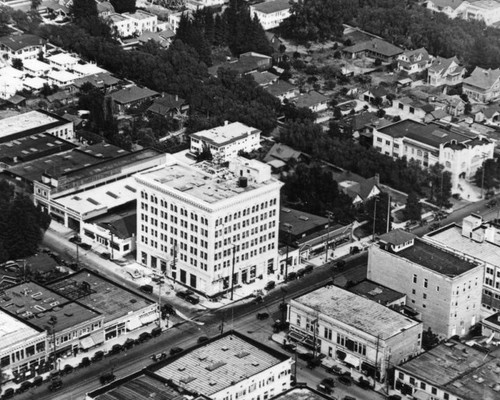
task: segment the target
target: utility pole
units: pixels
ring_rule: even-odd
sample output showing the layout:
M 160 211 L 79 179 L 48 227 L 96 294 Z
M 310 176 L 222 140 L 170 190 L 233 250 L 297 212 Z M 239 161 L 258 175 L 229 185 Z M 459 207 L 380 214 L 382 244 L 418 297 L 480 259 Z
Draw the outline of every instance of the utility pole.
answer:
M 481 199 L 483 199 L 484 195 L 483 193 L 484 189 L 484 185 L 485 167 L 485 163 L 484 161 L 487 155 L 485 154 L 487 153 L 482 153 L 483 164 L 482 165 L 482 172 L 481 189 Z
M 388 197 L 388 202 L 387 219 L 386 223 L 387 221 L 386 233 L 390 231 L 390 227 L 391 209 L 391 196 L 389 192 Z
M 379 342 L 380 338 L 379 335 L 377 335 L 376 350 L 375 367 L 375 374 L 374 381 L 376 381 L 377 375 L 378 369 L 379 371 L 378 364 L 379 346 Z
M 231 293 L 230 300 L 233 301 L 234 287 L 234 276 L 235 264 L 235 260 L 236 246 L 237 245 L 233 244 L 232 261 L 231 281 Z
M 378 197 L 375 197 L 374 200 L 374 208 L 373 225 L 373 229 L 372 240 L 375 241 L 376 223 L 376 206 L 378 201 Z
M 313 358 L 316 358 L 316 340 L 318 324 L 318 316 L 316 319 L 311 322 L 315 325 L 313 325 Z
M 111 230 L 110 231 L 111 238 L 110 243 L 110 259 L 112 260 L 114 259 L 114 255 L 113 242 L 114 236 Z
M 159 291 L 158 298 L 158 310 L 159 312 L 158 325 L 161 331 L 162 326 L 161 325 L 162 316 L 161 297 L 161 292 L 163 281 L 163 277 L 161 277 L 158 282 Z
M 332 216 L 332 212 L 331 211 L 327 211 L 328 224 L 327 235 L 326 243 L 325 248 L 325 263 L 329 262 L 328 261 L 329 253 L 328 255 L 329 250 L 330 232 L 330 225 Z
M 287 228 L 287 233 L 286 252 L 285 268 L 284 273 L 284 279 L 285 283 L 287 281 L 288 271 L 288 266 L 289 250 L 289 246 L 291 231 L 291 226 L 290 226 L 288 227 Z

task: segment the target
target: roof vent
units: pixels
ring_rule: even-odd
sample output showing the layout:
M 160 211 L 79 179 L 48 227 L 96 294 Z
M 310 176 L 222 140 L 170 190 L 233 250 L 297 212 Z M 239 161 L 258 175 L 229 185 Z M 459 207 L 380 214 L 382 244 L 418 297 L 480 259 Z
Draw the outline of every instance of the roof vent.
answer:
M 307 217 L 302 215 L 298 217 L 300 218 L 299 219 L 303 221 L 307 221 L 310 219 Z

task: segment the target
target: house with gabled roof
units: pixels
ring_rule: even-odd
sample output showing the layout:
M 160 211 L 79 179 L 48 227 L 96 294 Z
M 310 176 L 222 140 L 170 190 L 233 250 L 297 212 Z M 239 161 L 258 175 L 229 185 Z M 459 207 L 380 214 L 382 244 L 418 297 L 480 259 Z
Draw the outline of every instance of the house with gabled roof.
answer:
M 387 101 L 387 96 L 389 93 L 385 88 L 381 86 L 376 86 L 378 87 L 373 87 L 362 93 L 360 97 L 363 100 L 370 103 L 374 103 L 375 99 L 379 98 L 383 101 L 381 102 L 383 103 Z
M 482 109 L 475 114 L 474 119 L 475 122 L 478 122 L 491 125 L 496 124 L 500 121 L 500 104 L 496 103 Z
M 465 0 L 428 0 L 425 4 L 426 8 L 434 12 L 444 13 L 446 15 L 450 18 L 456 18 L 459 14 L 462 7 L 460 7 Z
M 252 18 L 257 18 L 261 24 L 264 30 L 269 30 L 277 27 L 292 14 L 290 12 L 291 4 L 289 0 L 272 0 L 250 5 L 249 7 Z
M 443 86 L 441 85 L 453 86 L 462 83 L 466 70 L 460 63 L 457 57 L 445 58 L 437 57 L 432 60 L 431 66 L 427 69 L 428 73 L 427 83 L 432 86 Z
M 40 52 L 45 53 L 46 49 L 46 40 L 36 35 L 28 34 L 21 34 L 15 35 L 11 35 L 0 37 L 0 56 L 11 65 L 13 59 L 19 59 L 23 61 L 30 59 L 36 59 L 40 53 Z
M 404 71 L 410 74 L 416 73 L 424 71 L 431 66 L 432 57 L 429 54 L 425 48 L 421 48 L 414 50 L 408 50 L 398 56 L 398 71 Z
M 402 49 L 390 43 L 378 38 L 374 38 L 374 39 L 356 44 L 343 49 L 344 54 L 349 58 L 359 58 L 365 56 L 371 58 L 378 59 L 384 62 L 391 62 L 395 60 L 397 56 L 403 53 Z
M 357 206 L 364 204 L 368 200 L 379 195 L 381 191 L 379 179 L 379 175 L 377 173 L 374 177 L 366 179 L 357 182 L 350 180 L 343 181 L 339 183 L 339 186 L 344 193 L 350 197 L 351 197 L 353 205 Z
M 307 108 L 314 112 L 319 112 L 327 110 L 329 98 L 315 91 L 311 91 L 307 93 L 302 93 L 293 100 L 297 108 Z
M 189 105 L 186 100 L 182 98 L 177 95 L 173 95 L 165 93 L 159 98 L 155 99 L 151 105 L 147 110 L 147 112 L 158 115 L 163 116 L 168 116 L 173 118 L 181 116 L 186 116 L 189 110 Z
M 465 94 L 472 100 L 479 102 L 488 102 L 500 97 L 500 69 L 484 69 L 480 67 L 476 67 L 469 77 L 463 81 L 463 94 Z
M 123 112 L 131 107 L 140 105 L 146 102 L 151 101 L 155 98 L 160 96 L 160 93 L 154 91 L 144 87 L 140 87 L 135 85 L 117 91 L 110 94 L 109 95 L 114 105 L 121 114 Z

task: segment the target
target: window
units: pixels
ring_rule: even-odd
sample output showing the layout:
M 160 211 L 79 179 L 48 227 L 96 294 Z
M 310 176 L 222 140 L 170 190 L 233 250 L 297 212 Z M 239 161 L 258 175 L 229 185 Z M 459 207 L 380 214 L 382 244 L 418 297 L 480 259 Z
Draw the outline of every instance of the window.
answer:
M 425 382 L 421 382 L 420 385 L 420 387 L 422 390 L 426 390 L 426 386 Z
M 425 278 L 423 284 L 424 288 L 427 288 L 428 286 L 428 280 L 429 279 Z
M 423 295 L 423 299 L 427 299 L 427 295 L 425 292 Z
M 332 340 L 332 330 L 326 327 L 324 329 L 324 337 L 329 340 Z
M 415 273 L 413 276 L 413 283 L 415 283 L 416 285 L 417 281 L 417 276 Z
M 435 395 L 436 393 L 437 395 L 437 390 L 434 386 L 433 388 L 432 386 L 431 393 Z

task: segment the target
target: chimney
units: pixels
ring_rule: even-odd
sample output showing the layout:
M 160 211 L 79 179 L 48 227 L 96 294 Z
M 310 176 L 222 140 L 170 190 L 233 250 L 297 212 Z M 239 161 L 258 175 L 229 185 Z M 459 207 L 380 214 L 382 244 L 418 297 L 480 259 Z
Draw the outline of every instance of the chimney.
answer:
M 179 97 L 178 99 L 178 94 L 176 94 L 175 97 L 175 101 L 178 101 Z
M 375 182 L 378 186 L 380 184 L 379 175 L 379 173 L 377 173 L 374 175 L 375 181 Z
M 224 126 L 228 126 L 229 125 L 229 121 L 227 120 L 224 121 Z

